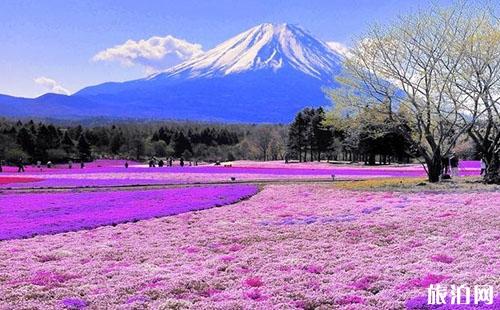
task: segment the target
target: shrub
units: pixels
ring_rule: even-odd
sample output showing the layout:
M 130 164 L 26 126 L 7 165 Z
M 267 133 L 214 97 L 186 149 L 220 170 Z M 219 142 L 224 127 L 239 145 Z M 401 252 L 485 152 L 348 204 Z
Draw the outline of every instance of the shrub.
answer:
M 66 161 L 68 158 L 68 154 L 62 149 L 51 149 L 47 150 L 47 159 L 55 163 L 60 163 Z
M 29 159 L 28 158 L 28 155 L 24 152 L 21 150 L 17 148 L 12 148 L 14 149 L 7 149 L 4 154 L 5 158 L 5 161 L 12 164 L 17 162 L 21 157 L 25 160 Z

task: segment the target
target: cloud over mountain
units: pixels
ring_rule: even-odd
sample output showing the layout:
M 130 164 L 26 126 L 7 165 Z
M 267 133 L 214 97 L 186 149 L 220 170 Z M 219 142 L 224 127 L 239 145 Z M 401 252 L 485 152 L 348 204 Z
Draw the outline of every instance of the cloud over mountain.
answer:
M 333 41 L 329 41 L 325 43 L 333 50 L 339 54 L 344 55 L 342 56 L 348 57 L 351 53 L 350 48 L 348 47 L 344 44 L 339 42 Z
M 70 95 L 70 91 L 64 87 L 56 81 L 52 79 L 47 77 L 41 76 L 42 77 L 35 78 L 34 81 L 35 83 L 44 87 L 48 92 L 53 93 L 59 94 Z
M 147 73 L 152 73 L 166 69 L 181 62 L 203 53 L 201 44 L 191 43 L 182 39 L 176 38 L 170 35 L 162 37 L 158 36 L 154 36 L 148 39 L 142 39 L 138 41 L 132 40 L 128 40 L 124 43 L 101 51 L 94 56 L 91 60 L 98 61 L 116 61 L 125 66 L 139 65 L 144 67 Z

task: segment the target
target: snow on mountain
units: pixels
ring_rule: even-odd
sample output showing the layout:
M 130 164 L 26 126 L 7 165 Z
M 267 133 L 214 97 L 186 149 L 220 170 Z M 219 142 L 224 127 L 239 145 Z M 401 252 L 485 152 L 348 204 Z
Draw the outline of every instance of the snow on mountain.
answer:
M 166 78 L 174 76 L 182 76 L 190 78 L 211 77 L 222 76 L 251 70 L 270 69 L 276 71 L 286 67 L 289 67 L 322 80 L 330 80 L 338 68 L 342 56 L 334 51 L 325 43 L 315 38 L 309 33 L 296 25 L 286 24 L 273 24 L 265 23 L 252 28 L 230 39 L 201 55 L 148 78 L 149 79 Z

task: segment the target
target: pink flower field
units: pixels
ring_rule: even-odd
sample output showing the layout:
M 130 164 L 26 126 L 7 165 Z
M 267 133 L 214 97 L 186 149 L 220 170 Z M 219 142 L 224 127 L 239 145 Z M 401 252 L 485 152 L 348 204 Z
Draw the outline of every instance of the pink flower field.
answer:
M 123 161 L 111 161 L 101 160 L 94 163 L 87 164 L 84 169 L 76 168 L 68 169 L 64 166 L 52 169 L 28 167 L 26 173 L 21 174 L 15 173 L 13 168 L 6 169 L 7 173 L 2 174 L 2 178 L 8 178 L 10 182 L 0 182 L 0 188 L 69 188 L 150 185 L 215 183 L 237 181 L 249 181 L 270 180 L 275 181 L 306 180 L 332 180 L 332 175 L 337 180 L 355 180 L 392 177 L 405 178 L 425 177 L 425 172 L 421 165 L 385 166 L 369 167 L 365 166 L 337 165 L 322 163 L 315 163 L 287 164 L 275 162 L 254 162 L 244 161 L 236 162 L 230 167 L 208 165 L 192 167 L 181 167 L 147 168 L 137 163 L 132 163 L 129 169 L 123 168 Z M 463 162 L 459 172 L 463 176 L 480 175 L 479 162 Z M 24 181 L 12 182 L 17 178 L 23 177 Z
M 83 230 L 0 241 L 0 309 L 432 309 L 426 304 L 427 288 L 430 284 L 493 285 L 496 295 L 500 286 L 499 231 L 500 191 L 415 192 L 357 191 L 339 189 L 333 185 L 299 184 L 293 185 L 267 185 L 258 193 L 248 199 L 235 204 L 174 215 Z M 65 203 L 60 204 L 59 194 L 9 194 L 2 196 L 1 211 L 4 216 L 12 210 L 33 209 L 17 220 L 18 230 L 37 217 L 35 200 L 46 210 L 60 216 L 74 216 L 74 204 L 86 212 L 97 212 L 101 203 L 95 203 L 87 210 L 97 193 L 66 193 Z M 160 199 L 140 200 L 130 192 L 106 193 L 97 191 L 106 202 L 115 201 L 115 209 L 128 208 L 132 201 L 142 201 L 136 208 L 153 209 Z M 475 309 L 498 309 L 499 300 L 497 296 L 493 305 L 479 304 Z M 159 190 L 167 208 L 172 194 Z M 113 214 L 106 204 L 102 202 L 102 214 Z M 220 194 L 203 195 L 211 201 Z M 94 214 L 82 213 L 82 218 L 94 218 Z

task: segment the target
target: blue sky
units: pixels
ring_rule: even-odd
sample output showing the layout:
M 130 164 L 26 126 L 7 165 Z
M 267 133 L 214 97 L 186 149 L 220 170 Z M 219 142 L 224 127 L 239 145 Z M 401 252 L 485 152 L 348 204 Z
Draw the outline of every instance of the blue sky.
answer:
M 33 97 L 51 91 L 72 93 L 84 87 L 108 81 L 122 81 L 144 77 L 150 72 L 177 60 L 161 61 L 155 59 L 153 64 L 147 63 L 149 54 L 130 61 L 125 54 L 144 47 L 150 48 L 151 41 L 139 42 L 155 36 L 162 38 L 159 42 L 169 48 L 181 48 L 181 57 L 188 57 L 202 50 L 207 50 L 236 34 L 264 22 L 280 23 L 284 22 L 299 24 L 324 41 L 336 41 L 348 45 L 366 30 L 367 26 L 375 22 L 387 22 L 397 16 L 428 5 L 429 1 L 365 0 L 260 0 L 211 0 L 147 1 L 113 0 L 101 1 L 45 0 L 5 0 L 0 2 L 0 93 L 18 96 Z M 443 0 L 436 3 L 449 4 L 449 0 Z M 116 50 L 106 50 L 118 45 L 122 45 Z M 128 40 L 133 40 L 129 45 L 122 46 Z

